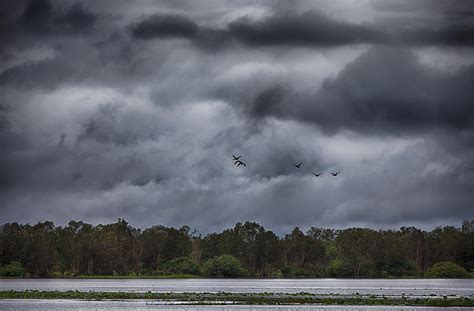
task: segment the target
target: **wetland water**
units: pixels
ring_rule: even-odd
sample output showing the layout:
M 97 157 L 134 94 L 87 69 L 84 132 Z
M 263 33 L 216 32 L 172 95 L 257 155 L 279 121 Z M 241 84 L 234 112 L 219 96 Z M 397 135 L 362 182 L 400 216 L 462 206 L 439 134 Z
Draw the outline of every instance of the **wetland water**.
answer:
M 183 292 L 216 293 L 221 292 L 244 293 L 261 293 L 265 292 L 280 293 L 294 293 L 305 292 L 319 294 L 349 296 L 356 295 L 370 295 L 396 297 L 403 295 L 413 298 L 422 297 L 463 297 L 474 298 L 474 280 L 470 279 L 449 280 L 425 279 L 183 279 L 179 280 L 155 279 L 1 279 L 0 284 L 0 291 L 13 290 L 65 291 L 72 290 L 84 291 L 129 292 L 170 292 L 179 293 Z M 154 301 L 92 301 L 70 300 L 6 300 L 0 300 L 0 310 L 59 310 L 63 309 L 82 310 L 148 310 L 152 309 L 163 310 L 219 310 L 223 306 L 201 306 L 161 305 Z M 229 310 L 368 310 L 440 310 L 439 308 L 425 307 L 391 307 L 383 306 L 377 307 L 357 306 L 246 306 L 225 306 Z M 450 308 L 450 310 L 467 310 L 462 308 Z
M 69 300 L 36 300 L 0 300 L 0 310 L 60 310 L 76 310 L 80 311 L 99 310 L 107 311 L 114 310 L 135 310 L 139 311 L 146 310 L 158 310 L 163 311 L 167 310 L 174 311 L 190 311 L 194 310 L 201 311 L 215 311 L 222 310 L 224 306 L 188 305 L 161 305 L 153 302 L 141 301 L 91 301 Z M 318 306 L 314 305 L 290 306 L 264 306 L 242 305 L 235 306 L 227 305 L 224 310 L 237 311 L 312 311 L 316 310 L 329 311 L 348 311 L 377 310 L 385 310 L 394 311 L 398 310 L 407 311 L 429 311 L 433 310 L 438 311 L 445 309 L 451 311 L 472 310 L 469 308 L 462 308 L 458 307 L 448 308 L 421 307 L 383 306 Z
M 304 292 L 322 294 L 352 295 L 356 293 L 363 295 L 375 295 L 398 296 L 404 294 L 408 296 L 427 296 L 434 295 L 441 296 L 474 297 L 474 279 L 178 279 L 37 279 L 1 279 L 0 284 L 0 290 L 36 290 L 47 291 L 54 290 L 58 291 L 77 290 L 81 291 L 134 292 L 197 292 L 201 293 L 206 292 L 261 293 L 265 292 L 282 293 L 295 293 Z

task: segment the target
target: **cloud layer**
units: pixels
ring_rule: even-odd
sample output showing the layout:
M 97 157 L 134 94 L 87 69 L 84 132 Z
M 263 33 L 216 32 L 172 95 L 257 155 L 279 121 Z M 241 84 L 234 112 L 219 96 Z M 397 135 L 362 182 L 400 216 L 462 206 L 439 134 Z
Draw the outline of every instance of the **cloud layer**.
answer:
M 401 0 L 360 5 L 327 1 L 299 1 L 291 8 L 274 1 L 224 3 L 209 0 L 201 2 L 177 1 L 155 4 L 127 2 L 23 1 L 10 6 L 1 5 L 0 96 L 0 215 L 3 221 L 35 222 L 49 218 L 61 224 L 72 218 L 95 222 L 112 221 L 122 216 L 136 226 L 189 224 L 203 232 L 220 229 L 241 220 L 255 220 L 282 233 L 294 226 L 349 226 L 394 227 L 413 224 L 427 228 L 474 217 L 472 186 L 474 174 L 474 67 L 471 4 L 461 1 L 455 6 Z M 231 154 L 242 155 L 247 167 L 234 167 Z M 293 167 L 295 162 L 304 162 L 300 170 Z M 331 171 L 342 171 L 338 177 L 330 176 Z M 324 173 L 316 179 L 311 172 Z

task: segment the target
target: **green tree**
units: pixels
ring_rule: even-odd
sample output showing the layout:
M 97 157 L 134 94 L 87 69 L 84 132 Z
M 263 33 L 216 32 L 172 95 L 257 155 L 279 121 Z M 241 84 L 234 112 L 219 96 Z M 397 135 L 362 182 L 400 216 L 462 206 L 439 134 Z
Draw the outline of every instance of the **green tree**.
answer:
M 282 270 L 283 274 L 290 277 L 309 276 L 319 277 L 324 276 L 324 268 L 326 257 L 325 248 L 322 242 L 314 238 L 310 235 L 306 235 L 297 227 L 292 230 L 292 232 L 286 235 L 282 242 L 283 250 L 283 261 L 285 266 Z
M 10 264 L 0 267 L 0 276 L 7 277 L 23 277 L 26 275 L 26 271 L 20 262 L 13 261 Z
M 166 274 L 180 274 L 199 275 L 201 274 L 200 267 L 197 261 L 190 257 L 180 257 L 169 261 L 164 264 L 163 269 Z
M 208 277 L 218 277 L 216 278 L 223 277 L 225 278 L 230 277 L 242 277 L 247 275 L 247 273 L 243 267 L 238 259 L 233 256 L 229 255 L 223 255 L 216 257 L 209 260 L 204 264 L 203 271 L 204 275 Z
M 238 223 L 232 228 L 203 236 L 190 234 L 187 226 L 176 228 L 156 226 L 142 230 L 133 227 L 124 220 L 120 218 L 116 223 L 92 225 L 79 221 L 71 221 L 64 227 L 58 227 L 48 221 L 31 225 L 27 224 L 9 223 L 0 226 L 0 266 L 17 267 L 10 262 L 19 262 L 31 277 L 49 277 L 53 275 L 106 275 L 147 274 L 163 268 L 165 273 L 181 273 L 192 270 L 194 274 L 196 263 L 207 262 L 207 273 L 212 276 L 249 275 L 258 277 L 275 276 L 298 277 L 319 277 L 323 276 L 344 277 L 399 277 L 425 274 L 427 268 L 436 263 L 449 261 L 468 271 L 474 270 L 474 221 L 465 220 L 460 228 L 450 226 L 440 227 L 428 232 L 412 227 L 402 227 L 399 231 L 355 228 L 339 230 L 312 227 L 306 234 L 296 228 L 281 238 L 257 223 L 252 222 Z M 450 277 L 452 269 L 445 268 L 449 273 L 443 275 L 435 264 L 427 274 L 439 277 Z M 223 254 L 232 255 L 240 264 L 231 265 Z M 181 259 L 188 256 L 194 259 Z
M 446 261 L 444 262 L 440 262 L 435 264 L 430 268 L 429 268 L 425 274 L 426 277 L 431 278 L 466 278 L 468 275 L 467 271 L 462 267 L 452 262 Z
M 189 227 L 184 226 L 179 229 L 169 228 L 162 226 L 155 226 L 144 230 L 140 237 L 142 248 L 141 259 L 144 269 L 148 271 L 155 271 L 164 263 L 175 258 L 190 256 L 192 249 L 192 242 L 189 233 Z
M 23 256 L 25 266 L 32 276 L 37 277 L 49 277 L 52 275 L 53 269 L 57 262 L 57 250 L 55 230 L 54 224 L 50 220 L 42 223 L 40 222 L 33 226 L 26 225 L 26 238 L 23 247 L 24 256 Z
M 375 265 L 375 259 L 378 251 L 379 241 L 377 232 L 370 229 L 352 228 L 341 231 L 338 235 L 336 239 L 337 257 L 344 262 L 344 264 L 348 266 L 352 272 L 352 277 L 366 277 L 374 275 Z
M 335 259 L 330 261 L 327 268 L 327 272 L 330 277 L 341 278 L 346 278 L 351 276 L 352 272 L 351 268 L 347 263 L 340 259 Z

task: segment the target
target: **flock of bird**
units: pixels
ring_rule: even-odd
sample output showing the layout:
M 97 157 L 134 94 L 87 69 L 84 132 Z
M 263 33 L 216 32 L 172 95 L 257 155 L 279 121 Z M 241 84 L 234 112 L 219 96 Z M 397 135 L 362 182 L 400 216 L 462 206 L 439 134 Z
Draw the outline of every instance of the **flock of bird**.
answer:
M 246 167 L 246 164 L 239 159 L 243 156 L 237 156 L 237 157 L 233 155 L 231 156 L 233 156 L 234 164 L 235 165 L 239 166 L 243 166 Z
M 234 163 L 234 165 L 247 167 L 247 165 L 241 160 L 240 160 L 242 156 L 238 156 L 232 155 Z M 300 169 L 303 163 L 304 162 L 299 162 L 301 163 L 295 163 L 294 166 L 298 169 Z M 314 173 L 314 172 L 312 173 L 316 178 L 321 176 L 324 173 Z M 336 172 L 331 172 L 331 175 L 335 177 L 341 172 L 338 171 Z

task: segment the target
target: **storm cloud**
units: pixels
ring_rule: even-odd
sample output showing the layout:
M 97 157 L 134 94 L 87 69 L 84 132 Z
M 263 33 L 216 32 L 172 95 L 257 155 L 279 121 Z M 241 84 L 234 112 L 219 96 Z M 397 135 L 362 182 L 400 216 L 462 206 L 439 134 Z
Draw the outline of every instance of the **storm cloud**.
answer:
M 398 48 L 374 47 L 350 63 L 334 78 L 325 80 L 317 92 L 304 94 L 276 86 L 263 91 L 254 97 L 251 113 L 254 117 L 272 116 L 295 119 L 308 122 L 329 131 L 336 132 L 342 129 L 348 129 L 361 132 L 392 133 L 419 131 L 445 128 L 449 130 L 474 130 L 474 105 L 472 105 L 472 96 L 474 92 L 474 65 L 467 66 L 455 72 L 441 72 L 420 63 L 413 52 Z
M 176 15 L 153 15 L 133 26 L 132 33 L 134 37 L 144 39 L 166 37 L 173 37 L 194 38 L 196 35 L 198 30 L 198 26 L 190 20 L 182 16 Z
M 279 45 L 283 44 L 300 45 L 332 45 L 345 44 L 368 43 L 375 43 L 382 40 L 382 34 L 374 30 L 363 26 L 334 20 L 317 11 L 309 11 L 302 14 L 286 14 L 280 13 L 272 16 L 262 21 L 252 22 L 245 18 L 238 19 L 229 25 L 230 33 L 239 40 L 250 45 Z
M 125 218 L 136 226 L 187 224 L 201 232 L 219 230 L 238 221 L 253 220 L 282 233 L 293 227 L 325 226 L 332 227 L 365 226 L 384 228 L 414 225 L 429 229 L 440 224 L 459 224 L 463 219 L 473 218 L 474 138 L 474 74 L 472 4 L 462 1 L 448 8 L 443 1 L 399 1 L 358 3 L 325 1 L 297 1 L 291 8 L 280 2 L 165 1 L 154 3 L 119 1 L 41 1 L 1 5 L 0 96 L 0 217 L 3 222 L 33 222 L 50 219 L 62 225 L 72 218 L 96 223 Z M 232 154 L 241 155 L 248 167 L 233 166 Z M 329 174 L 334 171 L 342 171 L 336 178 Z M 311 172 L 323 173 L 316 179 Z M 293 165 L 303 161 L 300 170 Z
M 132 37 L 139 39 L 182 38 L 192 40 L 198 43 L 202 41 L 214 48 L 221 48 L 235 42 L 254 47 L 282 45 L 301 46 L 332 46 L 352 44 L 377 44 L 419 46 L 432 45 L 461 46 L 474 46 L 474 18 L 462 16 L 457 18 L 443 19 L 440 24 L 432 22 L 413 22 L 413 26 L 406 26 L 406 20 L 400 20 L 398 25 L 392 21 L 366 22 L 357 24 L 343 21 L 330 17 L 318 10 L 309 10 L 301 13 L 277 11 L 261 20 L 256 20 L 243 16 L 220 27 L 212 27 L 201 25 L 182 15 L 153 15 L 145 18 L 131 26 Z

